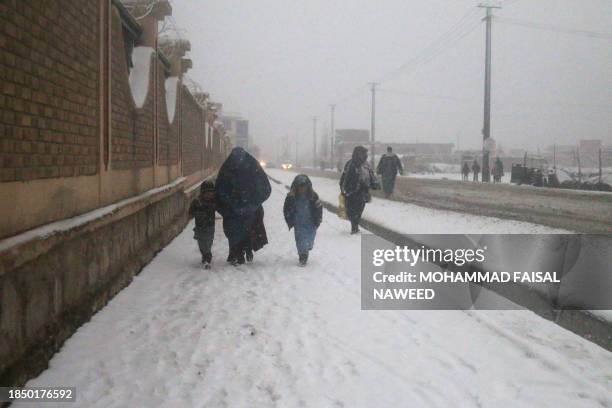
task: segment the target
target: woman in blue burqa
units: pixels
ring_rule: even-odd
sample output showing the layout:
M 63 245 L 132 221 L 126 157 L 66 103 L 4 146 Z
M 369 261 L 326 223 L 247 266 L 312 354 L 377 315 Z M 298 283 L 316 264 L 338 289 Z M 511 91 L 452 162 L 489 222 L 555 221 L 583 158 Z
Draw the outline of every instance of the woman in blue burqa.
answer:
M 227 261 L 233 264 L 244 264 L 245 259 L 250 262 L 253 260 L 253 252 L 258 250 L 268 243 L 265 228 L 263 221 L 264 213 L 262 205 L 269 197 L 271 193 L 271 187 L 267 176 L 257 160 L 241 147 L 236 147 L 232 151 L 219 170 L 215 186 L 218 212 L 223 216 L 223 226 L 224 232 L 229 242 L 229 255 Z

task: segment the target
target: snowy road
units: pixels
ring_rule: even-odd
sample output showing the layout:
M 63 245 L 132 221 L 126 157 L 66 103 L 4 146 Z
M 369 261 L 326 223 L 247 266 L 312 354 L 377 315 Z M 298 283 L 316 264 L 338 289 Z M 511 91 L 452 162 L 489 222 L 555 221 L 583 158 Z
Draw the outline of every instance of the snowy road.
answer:
M 292 235 L 282 220 L 282 202 L 286 189 L 273 183 L 273 195 L 265 206 L 270 245 L 256 255 L 254 264 L 235 268 L 225 264 L 226 244 L 219 223 L 215 245 L 215 263 L 213 271 L 199 270 L 197 248 L 192 238 L 191 225 L 148 265 L 133 283 L 67 341 L 61 351 L 51 360 L 50 368 L 27 386 L 76 386 L 78 402 L 68 407 L 485 407 L 612 407 L 612 354 L 527 311 L 483 312 L 462 312 L 360 311 L 360 237 L 348 235 L 348 224 L 326 211 L 309 266 L 299 269 Z
M 402 202 L 373 197 L 372 202 L 366 206 L 363 217 L 380 225 L 405 234 L 447 234 L 451 233 L 474 234 L 534 234 L 571 233 L 570 231 L 558 229 L 536 224 L 525 222 L 430 208 Z M 339 190 L 338 180 L 321 177 L 311 177 L 314 188 L 323 200 L 337 205 Z M 267 169 L 269 175 L 289 186 L 297 173 L 275 169 Z

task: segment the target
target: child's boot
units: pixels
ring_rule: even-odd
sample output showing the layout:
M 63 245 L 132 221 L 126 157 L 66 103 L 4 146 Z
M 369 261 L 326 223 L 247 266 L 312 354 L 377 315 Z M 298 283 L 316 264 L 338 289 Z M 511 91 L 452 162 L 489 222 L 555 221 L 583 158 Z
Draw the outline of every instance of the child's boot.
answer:
M 300 266 L 304 266 L 307 264 L 308 258 L 308 253 L 303 253 L 305 254 L 299 254 L 299 262 Z
M 230 263 L 235 266 L 238 265 L 244 265 L 245 260 L 244 257 L 244 250 L 240 248 L 234 248 L 230 254 L 230 259 L 231 257 Z
M 229 254 L 227 258 L 227 262 L 234 266 L 237 265 L 237 260 L 236 251 L 232 249 L 231 249 Z
M 203 255 L 202 260 L 202 267 L 205 269 L 211 269 L 212 255 L 211 253 L 206 253 L 208 254 Z

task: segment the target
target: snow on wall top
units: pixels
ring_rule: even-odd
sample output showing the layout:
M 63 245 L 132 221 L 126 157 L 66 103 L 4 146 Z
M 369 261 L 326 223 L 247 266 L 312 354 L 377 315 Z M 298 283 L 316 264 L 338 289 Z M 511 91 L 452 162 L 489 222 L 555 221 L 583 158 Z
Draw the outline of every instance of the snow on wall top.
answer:
M 154 49 L 150 47 L 135 47 L 132 55 L 133 67 L 129 76 L 129 83 L 134 101 L 137 108 L 142 108 L 145 102 L 148 93 L 151 59 Z
M 173 123 L 175 115 L 177 98 L 178 85 L 179 77 L 169 77 L 165 82 L 166 102 L 166 106 L 168 115 L 168 119 L 169 123 Z

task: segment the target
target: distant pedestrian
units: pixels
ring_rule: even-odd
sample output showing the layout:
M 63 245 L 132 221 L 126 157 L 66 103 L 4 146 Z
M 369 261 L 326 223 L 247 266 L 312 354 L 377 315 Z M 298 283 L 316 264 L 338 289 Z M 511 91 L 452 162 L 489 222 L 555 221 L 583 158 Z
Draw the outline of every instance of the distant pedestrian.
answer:
M 467 162 L 464 162 L 462 168 L 461 173 L 462 171 L 462 181 L 467 181 L 469 180 L 469 176 L 470 170 L 469 166 Z
M 215 228 L 215 218 L 216 202 L 215 187 L 213 182 L 209 180 L 205 180 L 201 185 L 199 195 L 192 202 L 189 209 L 189 215 L 195 218 L 194 238 L 197 242 L 201 255 L 202 266 L 206 269 L 210 269 L 212 260 L 212 246 L 214 238 Z
M 504 168 L 502 160 L 498 157 L 497 156 L 493 169 L 493 175 L 494 183 L 500 183 L 504 175 Z
M 398 156 L 392 152 L 392 147 L 388 146 L 387 149 L 387 153 L 383 154 L 377 167 L 377 174 L 381 176 L 383 191 L 386 198 L 388 198 L 393 194 L 395 185 L 396 178 L 398 173 L 403 175 L 403 166 Z
M 250 262 L 253 260 L 253 252 L 259 250 L 268 243 L 264 222 L 264 211 L 262 205 L 269 197 L 271 193 L 271 186 L 266 174 L 256 159 L 240 147 L 235 147 L 221 167 L 217 177 L 215 189 L 217 196 L 218 211 L 223 217 L 223 224 L 224 232 L 229 242 L 229 253 L 227 261 L 234 265 L 245 263 L 245 259 Z
M 286 197 L 283 210 L 285 220 L 289 228 L 293 228 L 299 259 L 299 264 L 304 267 L 308 261 L 309 253 L 313 248 L 316 232 L 322 221 L 322 204 L 317 194 L 313 189 L 311 181 L 306 174 L 299 174 L 293 181 L 289 192 Z
M 351 160 L 346 162 L 340 181 L 341 192 L 344 196 L 346 200 L 346 209 L 347 215 L 351 223 L 351 234 L 355 234 L 359 232 L 359 223 L 366 203 L 371 201 L 370 189 L 381 189 L 373 171 L 367 163 L 368 153 L 367 149 L 361 145 L 354 148 Z
M 477 160 L 474 160 L 472 165 L 473 179 L 474 182 L 478 182 L 480 180 L 478 179 L 481 168 Z

